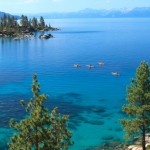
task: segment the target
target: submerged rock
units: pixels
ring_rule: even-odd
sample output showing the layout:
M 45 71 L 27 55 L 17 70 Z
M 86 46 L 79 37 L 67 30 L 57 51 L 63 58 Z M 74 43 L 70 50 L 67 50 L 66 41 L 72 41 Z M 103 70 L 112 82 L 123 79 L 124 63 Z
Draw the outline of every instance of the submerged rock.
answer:
M 115 131 L 117 132 L 121 132 L 122 130 L 122 128 L 116 128 Z
M 86 150 L 126 150 L 127 146 L 123 143 L 122 143 L 119 141 L 115 141 L 107 143 L 106 143 L 100 146 L 98 146 L 94 148 L 89 148 Z
M 105 136 L 101 138 L 104 140 L 113 140 L 115 138 L 112 136 Z
M 96 125 L 104 125 L 104 121 L 96 120 L 85 120 L 84 122 L 89 124 Z

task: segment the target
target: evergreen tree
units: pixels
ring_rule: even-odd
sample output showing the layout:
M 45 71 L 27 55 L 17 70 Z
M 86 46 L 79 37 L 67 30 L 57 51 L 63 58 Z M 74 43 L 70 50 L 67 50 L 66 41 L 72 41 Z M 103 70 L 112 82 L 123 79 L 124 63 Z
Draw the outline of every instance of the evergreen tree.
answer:
M 6 30 L 7 32 L 11 32 L 11 29 L 9 24 L 8 23 L 7 21 L 6 26 Z
M 48 109 L 47 109 L 43 106 L 43 102 L 47 99 L 47 96 L 43 94 L 41 96 L 40 93 L 40 86 L 37 80 L 37 76 L 33 74 L 33 83 L 32 85 L 33 99 L 30 99 L 29 103 L 26 105 L 24 101 L 22 99 L 21 102 L 22 106 L 24 106 L 26 110 L 29 114 L 29 116 L 23 120 L 22 119 L 19 123 L 12 120 L 10 122 L 10 126 L 16 130 L 17 132 L 18 133 L 14 134 L 9 143 L 9 149 L 12 150 L 29 150 L 33 149 L 38 150 L 59 150 L 68 149 L 68 146 L 72 144 L 70 141 L 72 134 L 68 129 L 67 122 L 69 118 L 67 117 L 69 116 L 62 116 L 58 113 L 57 112 L 57 108 L 54 108 L 49 114 Z
M 38 25 L 38 23 L 37 18 L 33 17 L 32 21 L 32 25 L 34 29 L 36 29 Z
M 11 26 L 14 28 L 16 23 L 15 20 L 14 16 L 12 16 L 12 22 Z
M 0 30 L 2 33 L 3 29 L 3 25 L 1 21 L 0 23 Z
M 134 137 L 141 136 L 141 143 L 143 150 L 146 150 L 145 144 L 145 136 L 150 130 L 150 69 L 147 63 L 143 62 L 142 61 L 140 65 L 137 69 L 136 74 L 136 78 L 131 80 L 131 83 L 129 87 L 127 87 L 127 98 L 128 104 L 124 105 L 122 109 L 129 117 L 129 119 L 124 119 L 120 120 L 126 132 L 126 136 L 124 136 L 128 139 L 133 139 Z
M 28 27 L 30 27 L 31 29 L 32 24 L 32 20 L 30 18 L 28 22 Z
M 11 27 L 12 23 L 12 19 L 9 15 L 7 21 L 7 26 L 10 27 Z
M 44 28 L 45 26 L 45 22 L 43 17 L 41 15 L 40 20 L 40 27 Z
M 6 27 L 7 21 L 7 17 L 5 13 L 2 20 L 3 20 L 3 24 L 5 28 Z
M 23 15 L 21 17 L 21 21 L 20 22 L 23 27 L 27 27 L 28 25 L 28 17 Z
M 25 16 L 23 14 L 21 17 L 20 24 L 23 26 L 25 26 Z
M 24 17 L 25 25 L 23 26 L 28 27 L 29 23 L 28 18 L 27 16 Z
M 19 24 L 16 24 L 15 27 L 15 32 L 20 32 L 20 28 Z

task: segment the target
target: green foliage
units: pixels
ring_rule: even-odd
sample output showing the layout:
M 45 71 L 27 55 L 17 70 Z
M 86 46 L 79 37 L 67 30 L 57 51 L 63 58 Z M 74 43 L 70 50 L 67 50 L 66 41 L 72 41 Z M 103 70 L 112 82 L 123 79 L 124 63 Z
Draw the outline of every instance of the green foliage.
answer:
M 123 126 L 125 131 L 126 131 L 126 135 L 125 136 L 127 140 L 132 139 L 137 136 L 142 136 L 142 141 L 143 150 L 145 150 L 145 134 L 149 132 L 150 130 L 150 69 L 147 63 L 145 62 L 141 62 L 140 66 L 137 68 L 136 75 L 136 79 L 132 79 L 129 87 L 127 87 L 127 96 L 126 100 L 128 101 L 128 104 L 124 105 L 122 108 L 123 112 L 125 112 L 129 117 L 129 119 L 124 119 L 120 120 Z
M 47 110 L 43 105 L 43 101 L 47 100 L 48 96 L 44 94 L 40 95 L 40 85 L 37 80 L 37 77 L 34 73 L 33 78 L 33 82 L 32 87 L 33 97 L 26 106 L 25 102 L 22 100 L 20 101 L 21 105 L 25 108 L 29 115 L 28 117 L 20 121 L 19 123 L 14 121 L 12 118 L 10 121 L 10 127 L 16 130 L 17 132 L 18 133 L 14 134 L 9 143 L 9 149 L 12 150 L 29 150 L 33 149 L 38 150 L 59 150 L 68 149 L 68 146 L 73 144 L 70 140 L 72 136 L 72 134 L 68 129 L 67 122 L 69 118 L 70 117 L 65 115 L 63 116 L 58 113 L 58 108 L 54 108 L 49 114 L 48 108 Z
M 45 22 L 43 17 L 41 15 L 40 20 L 40 24 L 39 22 L 40 27 L 44 28 L 45 26 Z
M 38 22 L 37 18 L 33 17 L 32 22 L 32 26 L 35 30 L 38 26 Z
M 150 145 L 148 146 L 147 146 L 146 150 L 150 150 Z
M 30 32 L 46 29 L 52 29 L 50 28 L 46 25 L 43 17 L 41 15 L 39 22 L 38 19 L 34 17 L 29 19 L 28 18 L 27 16 L 23 15 L 22 15 L 20 20 L 20 24 L 18 23 L 14 17 L 15 16 L 11 16 L 4 14 L 4 16 L 0 18 L 0 32 L 9 32 L 7 33 L 12 32 L 14 33 L 19 32 Z
M 28 17 L 23 15 L 21 17 L 21 21 L 20 22 L 23 27 L 28 27 Z

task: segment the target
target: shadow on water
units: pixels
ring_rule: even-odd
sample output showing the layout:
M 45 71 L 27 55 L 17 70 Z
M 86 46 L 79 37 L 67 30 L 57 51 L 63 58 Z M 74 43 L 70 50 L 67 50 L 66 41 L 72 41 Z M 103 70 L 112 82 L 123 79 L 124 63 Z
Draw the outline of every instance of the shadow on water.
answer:
M 49 97 L 49 99 L 45 102 L 45 106 L 50 110 L 51 110 L 55 107 L 58 107 L 59 112 L 64 115 L 69 115 L 70 117 L 70 119 L 68 125 L 71 130 L 75 130 L 83 123 L 94 125 L 101 126 L 105 124 L 104 119 L 105 121 L 105 118 L 111 117 L 112 114 L 108 112 L 107 111 L 106 107 L 93 105 L 91 106 L 89 106 L 79 105 L 83 98 L 82 94 L 71 92 L 69 93 L 67 93 L 59 95 L 55 97 Z M 31 97 L 32 96 L 28 94 L 24 95 L 17 93 L 12 93 L 14 94 L 6 95 L 0 95 L 0 128 L 10 129 L 9 128 L 9 121 L 12 117 L 13 118 L 17 121 L 20 121 L 18 120 L 23 119 L 26 114 L 25 110 L 22 107 L 19 102 L 22 98 L 23 99 L 27 102 Z M 114 129 L 118 132 L 119 132 L 122 130 L 118 128 Z M 99 116 L 97 117 L 86 117 L 90 115 Z M 88 115 L 83 115 L 86 114 Z
M 71 93 L 62 94 L 56 97 L 52 97 L 51 96 L 50 101 L 45 102 L 47 103 L 46 106 L 50 109 L 51 109 L 57 106 L 59 108 L 59 112 L 62 114 L 66 114 L 70 116 L 69 126 L 71 130 L 76 130 L 78 126 L 80 126 L 81 123 L 85 123 L 93 125 L 104 125 L 104 120 L 103 122 L 104 117 L 108 117 L 112 114 L 107 113 L 106 107 L 98 106 L 92 105 L 94 106 L 87 106 L 79 105 L 79 104 L 83 99 L 82 94 L 76 93 L 71 92 Z M 95 118 L 91 119 L 83 114 L 89 114 L 87 115 L 94 114 L 100 116 L 100 118 Z
M 106 113 L 107 111 L 105 107 L 99 106 L 86 106 L 75 104 L 73 103 L 82 101 L 82 96 L 81 94 L 70 92 L 72 93 L 68 93 L 60 95 L 56 97 L 51 97 L 45 102 L 45 106 L 49 108 L 49 110 L 51 110 L 55 107 L 58 107 L 61 114 L 65 114 L 70 116 L 70 128 L 74 129 L 78 126 L 83 122 L 96 125 L 101 125 L 105 123 L 101 120 L 96 121 L 98 120 L 96 118 L 92 120 L 87 120 L 87 117 L 82 115 L 84 114 L 82 113 L 92 114 L 96 114 L 101 116 L 101 119 L 107 117 L 108 117 L 112 114 Z M 24 117 L 26 113 L 24 109 L 22 107 L 19 102 L 22 98 L 23 99 L 26 101 L 30 98 L 30 95 L 29 94 L 23 95 L 21 95 L 17 93 L 12 93 L 14 94 L 6 95 L 0 95 L 0 127 L 3 127 L 8 128 L 9 126 L 9 121 L 11 118 L 15 118 L 17 121 L 24 118 Z
M 25 111 L 24 110 L 20 104 L 19 102 L 21 98 L 27 99 L 27 95 L 22 95 L 15 93 L 14 94 L 0 95 L 0 127 L 3 127 L 8 128 L 9 126 L 9 121 L 11 118 L 15 118 L 17 120 L 23 119 L 25 115 Z
M 98 146 L 92 147 L 87 148 L 86 150 L 125 150 L 127 148 L 126 144 L 122 142 L 119 140 L 111 140 L 113 141 L 108 141 L 103 144 Z

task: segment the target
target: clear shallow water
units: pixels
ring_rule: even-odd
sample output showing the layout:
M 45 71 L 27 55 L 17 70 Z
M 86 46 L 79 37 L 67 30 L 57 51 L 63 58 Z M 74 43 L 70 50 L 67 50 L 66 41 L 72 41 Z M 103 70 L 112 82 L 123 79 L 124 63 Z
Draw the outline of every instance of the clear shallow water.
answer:
M 13 118 L 20 119 L 24 117 L 25 113 L 22 109 L 19 103 L 20 99 L 28 100 L 31 96 L 31 90 L 32 74 L 37 72 L 39 81 L 41 85 L 42 92 L 49 94 L 49 100 L 46 105 L 50 109 L 57 105 L 61 113 L 70 115 L 70 119 L 69 126 L 73 133 L 74 146 L 70 147 L 70 150 L 84 150 L 90 147 L 96 146 L 109 141 L 102 138 L 108 136 L 113 138 L 113 140 L 117 139 L 122 140 L 123 132 L 119 123 L 118 124 L 118 119 L 125 117 L 121 112 L 121 107 L 125 102 L 126 85 L 130 84 L 130 78 L 134 76 L 136 67 L 139 65 L 140 61 L 145 60 L 149 62 L 150 50 L 150 19 L 69 19 L 61 20 L 47 20 L 52 26 L 61 28 L 61 30 L 53 33 L 55 38 L 47 40 L 41 40 L 37 38 L 31 40 L 17 41 L 9 39 L 0 39 L 0 122 L 0 149 L 5 146 L 9 138 L 13 131 L 8 127 L 9 118 Z M 123 75 L 116 77 L 111 75 L 112 70 L 119 72 Z M 86 69 L 85 64 L 92 64 L 96 67 L 92 69 Z M 80 63 L 83 67 L 76 69 L 72 66 L 76 63 Z M 105 64 L 102 68 L 97 65 L 98 61 L 103 61 Z

